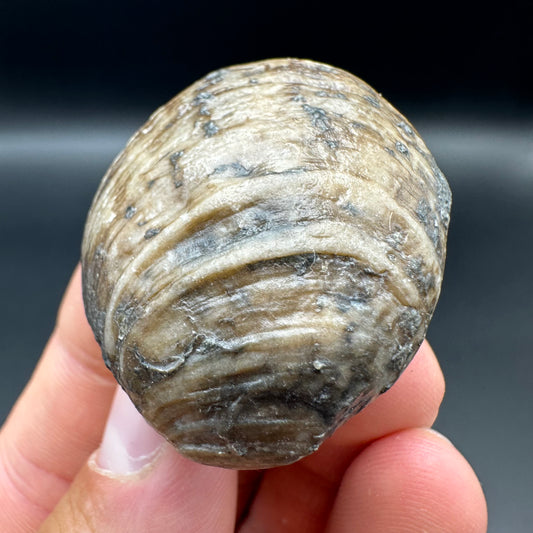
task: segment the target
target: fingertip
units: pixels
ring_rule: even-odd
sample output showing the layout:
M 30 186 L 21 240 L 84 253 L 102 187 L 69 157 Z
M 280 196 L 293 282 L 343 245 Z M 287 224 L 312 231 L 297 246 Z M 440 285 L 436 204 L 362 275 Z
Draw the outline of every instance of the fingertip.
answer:
M 104 475 L 108 475 L 112 477 L 134 475 L 150 466 L 156 459 L 161 449 L 165 439 L 154 430 L 136 409 L 127 395 L 121 388 L 117 388 L 105 428 L 100 447 L 93 460 L 88 463 Z
M 445 379 L 441 367 L 435 354 L 428 342 L 425 339 L 409 365 L 392 388 L 379 399 L 385 404 L 396 405 L 401 401 L 408 403 L 403 407 L 412 412 L 416 412 L 419 418 L 411 427 L 431 427 L 435 421 L 445 393 Z
M 368 446 L 353 462 L 347 471 L 340 488 L 328 531 L 339 533 L 348 532 L 383 533 L 397 531 L 444 533 L 485 533 L 487 526 L 487 508 L 481 486 L 472 468 L 449 440 L 429 429 L 410 429 L 385 437 Z
M 88 362 L 95 361 L 99 371 L 107 372 L 100 356 L 100 348 L 97 343 L 86 317 L 83 301 L 82 290 L 82 282 L 81 265 L 78 263 L 73 272 L 66 289 L 58 311 L 55 330 L 53 335 L 60 338 L 63 343 L 78 350 L 81 350 L 89 356 L 85 358 Z
M 64 296 L 55 329 L 31 378 L 2 428 L 0 471 L 0 493 L 9 504 L 11 515 L 24 516 L 27 523 L 33 527 L 42 520 L 43 512 L 47 514 L 69 487 L 70 482 L 99 443 L 116 383 L 111 374 L 106 368 L 84 314 L 81 290 L 81 273 L 79 265 L 75 270 Z M 0 530 L 11 527 L 14 518 L 0 514 Z
M 425 338 L 419 350 L 420 354 L 418 364 L 424 365 L 425 372 L 428 377 L 428 379 L 433 385 L 433 390 L 437 403 L 440 405 L 444 397 L 446 388 L 445 383 L 445 377 L 439 362 L 429 342 Z
M 78 474 L 71 487 L 41 527 L 40 533 L 56 533 L 64 531 L 105 531 L 109 533 L 129 532 L 133 533 L 149 531 L 153 533 L 166 533 L 170 531 L 183 531 L 201 533 L 216 531 L 233 531 L 235 519 L 237 472 L 197 464 L 179 455 L 167 442 L 161 447 L 153 461 L 135 474 L 113 475 L 97 466 L 95 457 L 91 458 Z
M 436 356 L 428 343 L 424 341 L 408 366 L 391 389 L 379 397 L 359 415 L 362 423 L 367 419 L 377 421 L 384 426 L 382 434 L 373 434 L 371 438 L 377 438 L 387 433 L 411 427 L 429 427 L 434 423 L 444 396 L 445 388 L 444 376 Z
M 436 356 L 425 340 L 411 362 L 395 384 L 385 393 L 380 396 L 337 430 L 330 440 L 330 444 L 357 451 L 362 445 L 388 434 L 413 427 L 431 427 L 436 418 L 444 396 L 445 388 L 444 377 Z
M 127 531 L 131 533 L 182 531 L 200 533 L 216 531 L 232 531 L 235 519 L 237 476 L 236 471 L 224 470 L 195 463 L 183 457 L 168 443 L 148 425 L 122 389 L 117 388 L 99 449 L 91 455 L 74 480 L 72 484 L 40 529 L 41 533 L 69 531 L 104 531 L 111 533 Z

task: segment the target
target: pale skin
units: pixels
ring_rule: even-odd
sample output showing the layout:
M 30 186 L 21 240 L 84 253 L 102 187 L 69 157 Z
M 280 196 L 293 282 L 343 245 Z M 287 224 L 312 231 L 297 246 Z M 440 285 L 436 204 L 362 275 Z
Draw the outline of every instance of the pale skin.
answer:
M 468 462 L 449 441 L 431 429 L 444 394 L 444 376 L 430 347 L 425 341 L 411 364 L 392 388 L 336 432 L 315 454 L 293 465 L 260 472 L 241 472 L 204 466 L 185 459 L 155 435 L 148 440 L 155 451 L 139 471 L 127 474 L 114 472 L 102 458 L 102 438 L 117 385 L 103 363 L 100 352 L 85 318 L 81 296 L 80 272 L 77 268 L 66 292 L 56 326 L 32 377 L 0 432 L 0 532 L 9 533 L 40 531 L 44 533 L 138 533 L 215 533 L 286 533 L 290 532 L 365 533 L 485 533 L 487 526 L 486 502 L 479 482 Z

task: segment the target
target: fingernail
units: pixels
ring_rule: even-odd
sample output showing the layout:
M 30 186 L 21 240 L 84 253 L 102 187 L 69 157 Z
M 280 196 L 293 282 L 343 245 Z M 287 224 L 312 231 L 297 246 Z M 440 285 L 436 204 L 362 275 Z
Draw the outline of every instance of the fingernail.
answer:
M 119 387 L 115 395 L 105 429 L 101 445 L 95 457 L 96 466 L 102 473 L 112 475 L 129 475 L 137 473 L 155 460 L 157 454 L 165 440 L 147 423 L 134 406 L 125 392 Z
M 428 431 L 436 437 L 441 439 L 445 441 L 453 446 L 455 446 L 454 445 L 449 438 L 444 435 L 433 428 L 428 428 Z

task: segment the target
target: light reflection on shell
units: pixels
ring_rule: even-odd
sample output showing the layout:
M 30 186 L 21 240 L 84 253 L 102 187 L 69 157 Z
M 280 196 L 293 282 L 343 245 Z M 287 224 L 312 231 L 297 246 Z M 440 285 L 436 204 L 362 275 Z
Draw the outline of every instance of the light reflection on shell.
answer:
M 87 220 L 82 251 L 84 300 L 87 314 L 107 364 L 147 420 L 185 455 L 199 462 L 233 468 L 261 468 L 290 463 L 313 452 L 335 428 L 394 383 L 421 344 L 439 295 L 443 271 L 451 195 L 446 181 L 420 137 L 404 117 L 364 82 L 342 70 L 310 61 L 283 58 L 233 67 L 210 73 L 155 112 L 116 159 L 100 185 Z

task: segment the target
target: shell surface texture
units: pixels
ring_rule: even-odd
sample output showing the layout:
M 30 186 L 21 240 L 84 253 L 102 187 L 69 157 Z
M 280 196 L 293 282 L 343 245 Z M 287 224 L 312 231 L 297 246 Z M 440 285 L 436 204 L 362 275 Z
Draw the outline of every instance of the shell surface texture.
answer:
M 155 112 L 116 158 L 100 184 L 87 219 L 82 248 L 83 290 L 87 316 L 108 366 L 144 417 L 184 455 L 201 463 L 241 469 L 264 468 L 291 463 L 315 451 L 334 430 L 395 382 L 422 342 L 438 298 L 443 273 L 451 197 L 449 186 L 422 140 L 407 120 L 367 84 L 345 71 L 308 60 L 276 59 L 221 69 L 205 76 Z

